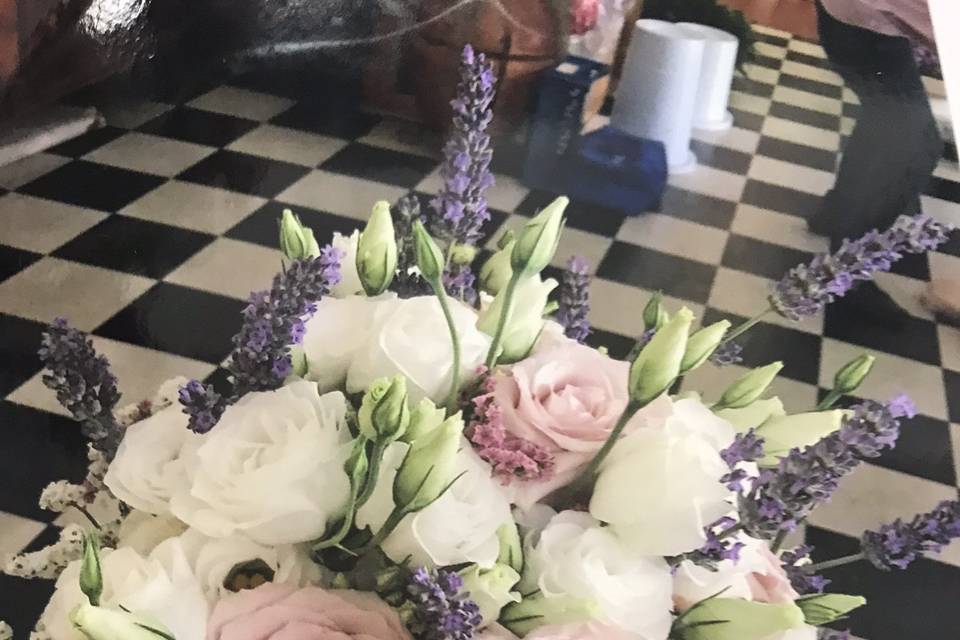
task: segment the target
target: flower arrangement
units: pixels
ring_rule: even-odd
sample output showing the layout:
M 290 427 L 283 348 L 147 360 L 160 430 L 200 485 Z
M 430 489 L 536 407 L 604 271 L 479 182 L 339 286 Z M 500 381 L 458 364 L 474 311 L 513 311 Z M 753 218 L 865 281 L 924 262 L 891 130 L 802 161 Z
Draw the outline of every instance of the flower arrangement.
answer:
M 833 390 L 811 412 L 788 415 L 777 398 L 763 396 L 782 365 L 776 362 L 749 371 L 714 399 L 672 392 L 684 376 L 709 360 L 725 365 L 740 359 L 734 340 L 767 313 L 795 319 L 810 315 L 907 253 L 928 250 L 945 240 L 948 229 L 925 217 L 907 218 L 789 271 L 772 289 L 769 307 L 737 328 L 725 320 L 696 330 L 689 309 L 667 310 L 656 295 L 642 312 L 644 330 L 626 361 L 588 346 L 589 270 L 580 258 L 571 259 L 560 283 L 540 275 L 554 258 L 567 200 L 560 197 L 503 241 L 474 277 L 470 264 L 487 212 L 491 73 L 485 60 L 466 48 L 452 140 L 446 145 L 443 188 L 427 212 L 412 200 L 376 204 L 363 232 L 321 248 L 310 230 L 288 211 L 279 224 L 285 267 L 266 291 L 252 294 L 229 361 L 230 388 L 218 390 L 199 381 L 173 380 L 150 401 L 120 409 L 117 381 L 88 338 L 60 319 L 49 326 L 39 353 L 47 369 L 44 380 L 90 438 L 88 475 L 82 483 L 54 482 L 39 499 L 46 510 L 79 512 L 83 523 L 67 524 L 53 546 L 9 559 L 8 574 L 57 580 L 55 591 L 30 638 L 37 640 L 287 640 L 465 640 L 469 638 L 547 640 L 799 640 L 846 637 L 830 627 L 865 600 L 855 595 L 828 593 L 821 569 L 859 560 L 894 571 L 960 537 L 960 502 L 944 502 L 928 513 L 865 532 L 857 555 L 812 564 L 809 548 L 786 545 L 787 537 L 857 464 L 895 445 L 901 422 L 915 411 L 904 396 L 837 410 L 835 403 L 856 390 L 874 363 L 866 354 L 838 370 Z

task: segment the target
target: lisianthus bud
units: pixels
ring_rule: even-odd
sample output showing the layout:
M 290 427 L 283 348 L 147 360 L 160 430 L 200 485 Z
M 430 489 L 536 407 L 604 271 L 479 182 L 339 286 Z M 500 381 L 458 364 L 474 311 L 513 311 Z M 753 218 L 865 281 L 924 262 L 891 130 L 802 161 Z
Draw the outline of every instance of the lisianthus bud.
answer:
M 804 614 L 797 605 L 792 602 L 772 604 L 729 598 L 711 598 L 696 605 L 685 613 L 678 623 L 673 635 L 688 640 L 765 640 L 779 633 L 804 626 Z
M 173 638 L 172 634 L 159 623 L 125 611 L 98 607 L 83 602 L 70 613 L 70 619 L 74 626 L 79 630 L 90 640 L 162 640 Z
M 783 366 L 782 362 L 777 361 L 768 365 L 751 370 L 737 380 L 725 390 L 714 409 L 729 408 L 742 408 L 758 400 L 772 382 Z
M 477 252 L 476 247 L 468 244 L 458 244 L 460 243 L 454 245 L 451 251 L 450 256 L 451 263 L 458 265 L 471 265 L 476 258 Z
M 724 409 L 717 411 L 716 415 L 730 423 L 738 433 L 744 433 L 750 429 L 758 427 L 770 419 L 786 415 L 782 401 L 776 396 L 766 399 L 758 400 L 744 407 L 735 409 Z
M 395 235 L 389 203 L 380 200 L 374 206 L 370 217 L 358 241 L 356 267 L 364 290 L 368 296 L 375 296 L 385 291 L 392 281 L 396 272 L 398 253 Z
M 479 273 L 479 281 L 482 289 L 492 295 L 496 295 L 504 289 L 512 276 L 513 272 L 510 262 L 510 257 L 516 240 L 511 240 L 491 256 L 482 266 Z
M 834 384 L 834 391 L 843 394 L 849 394 L 856 390 L 870 372 L 875 362 L 875 357 L 868 354 L 861 354 L 860 356 L 849 362 L 839 369 L 835 375 Z
M 320 249 L 312 230 L 304 225 L 296 215 L 289 209 L 284 209 L 280 221 L 280 247 L 285 256 L 291 260 L 300 260 L 310 257 L 316 257 L 320 255 Z
M 351 453 L 344 464 L 344 468 L 350 478 L 351 486 L 355 489 L 361 486 L 366 479 L 367 474 L 369 470 L 369 459 L 366 450 L 366 441 L 362 438 L 357 438 L 354 443 Z
M 530 220 L 521 231 L 511 254 L 511 266 L 514 272 L 530 275 L 537 274 L 543 270 L 552 260 L 558 244 L 564 221 L 564 212 L 569 202 L 568 198 L 560 196 L 556 199 Z
M 358 420 L 361 433 L 368 439 L 384 443 L 395 440 L 403 435 L 410 421 L 410 412 L 407 401 L 406 378 L 399 374 L 391 378 L 381 378 L 374 381 L 364 396 L 358 414 Z
M 546 597 L 541 590 L 533 594 L 525 597 L 520 602 L 508 604 L 501 612 L 500 623 L 518 636 L 524 636 L 534 629 L 545 624 L 556 625 L 572 624 L 600 619 L 603 615 L 602 607 L 592 598 L 576 598 L 568 596 Z
M 98 535 L 93 532 L 86 532 L 83 538 L 83 553 L 79 579 L 79 586 L 91 605 L 98 607 L 103 588 L 102 574 L 100 556 L 100 545 Z
M 497 249 L 503 249 L 510 245 L 512 246 L 516 239 L 516 234 L 510 229 L 506 229 L 501 235 L 497 242 Z
M 502 564 L 510 566 L 518 572 L 522 570 L 523 566 L 523 547 L 519 532 L 515 523 L 511 521 L 503 524 L 498 528 L 497 533 L 500 545 L 500 552 L 497 561 Z
M 446 415 L 445 409 L 439 408 L 428 398 L 424 398 L 420 402 L 412 411 L 407 429 L 400 439 L 405 442 L 410 443 L 424 436 L 438 427 L 443 423 Z
M 866 599 L 860 596 L 830 593 L 806 596 L 799 599 L 795 602 L 802 611 L 807 624 L 817 626 L 829 624 L 844 617 L 850 612 L 866 604 Z
M 646 331 L 657 330 L 665 324 L 669 318 L 662 304 L 662 293 L 656 292 L 650 299 L 645 306 L 643 314 L 644 327 Z
M 632 402 L 645 405 L 669 389 L 680 373 L 681 364 L 686 348 L 689 330 L 694 317 L 692 312 L 684 307 L 679 311 L 664 325 L 656 333 L 633 362 L 630 369 L 629 384 L 630 397 Z
M 842 423 L 845 412 L 841 410 L 831 410 L 829 411 L 811 412 L 771 418 L 757 428 L 756 435 L 764 439 L 765 457 L 757 462 L 762 466 L 773 466 L 778 464 L 780 458 L 785 457 L 792 448 L 803 448 L 814 444 L 824 437 L 838 430 Z
M 413 225 L 414 245 L 416 261 L 422 277 L 429 282 L 438 282 L 443 274 L 445 266 L 445 259 L 439 247 L 419 220 L 415 220 Z
M 543 281 L 538 274 L 519 279 L 515 291 L 515 296 L 502 335 L 498 361 L 504 363 L 513 363 L 525 358 L 529 353 L 543 328 L 549 293 L 558 286 L 557 281 L 551 278 Z M 494 336 L 506 301 L 507 289 L 502 289 L 489 306 L 481 312 L 476 327 L 487 335 Z
M 414 441 L 401 466 L 395 479 L 393 490 L 395 504 L 409 512 L 420 510 L 429 505 L 443 493 L 454 479 L 457 452 L 460 446 L 464 426 L 461 414 L 457 413 L 447 419 L 437 428 Z
M 686 349 L 681 363 L 680 372 L 685 373 L 702 365 L 718 347 L 731 323 L 726 320 L 722 320 L 697 331 L 690 336 L 687 342 Z
M 463 580 L 463 588 L 469 598 L 477 603 L 483 621 L 481 626 L 485 626 L 497 621 L 502 608 L 510 602 L 521 602 L 520 594 L 512 589 L 520 579 L 520 574 L 510 566 L 498 563 L 489 569 L 482 569 L 476 564 L 471 565 L 459 572 Z

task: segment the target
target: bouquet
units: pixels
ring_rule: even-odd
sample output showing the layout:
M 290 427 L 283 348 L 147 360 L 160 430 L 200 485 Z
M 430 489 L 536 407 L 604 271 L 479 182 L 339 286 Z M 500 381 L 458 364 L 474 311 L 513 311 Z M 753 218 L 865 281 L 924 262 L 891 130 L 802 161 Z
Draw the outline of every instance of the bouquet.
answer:
M 946 239 L 947 228 L 925 217 L 903 217 L 886 233 L 873 233 L 789 271 L 773 288 L 768 309 L 736 328 L 724 321 L 697 329 L 688 309 L 667 310 L 656 295 L 642 312 L 643 333 L 625 361 L 588 345 L 588 266 L 571 259 L 560 283 L 541 275 L 554 258 L 567 200 L 559 198 L 532 218 L 474 273 L 471 267 L 488 213 L 483 191 L 492 184 L 488 135 L 494 78 L 485 60 L 467 47 L 443 169 L 444 186 L 425 212 L 415 200 L 376 204 L 363 231 L 323 247 L 292 213 L 285 211 L 279 229 L 286 264 L 268 290 L 252 294 L 228 362 L 229 384 L 224 390 L 196 380 L 172 380 L 150 401 L 118 409 L 117 381 L 88 338 L 60 319 L 49 326 L 40 351 L 48 385 L 89 436 L 89 473 L 82 482 L 55 481 L 39 497 L 44 509 L 79 513 L 51 547 L 11 558 L 5 570 L 14 575 L 56 580 L 54 592 L 30 638 L 61 640 L 408 640 L 525 639 L 532 640 L 798 640 L 845 637 L 830 627 L 865 601 L 856 595 L 829 593 L 821 569 L 857 560 L 894 571 L 960 537 L 960 503 L 944 502 L 932 511 L 864 533 L 859 554 L 813 564 L 807 548 L 788 545 L 787 536 L 862 461 L 895 444 L 901 420 L 914 412 L 906 397 L 835 409 L 866 377 L 874 361 L 866 354 L 837 371 L 834 389 L 811 412 L 788 415 L 777 398 L 764 395 L 782 364 L 775 362 L 749 371 L 716 398 L 676 392 L 682 377 L 709 360 L 722 364 L 739 360 L 735 339 L 766 314 L 804 318 L 905 254 L 929 249 Z

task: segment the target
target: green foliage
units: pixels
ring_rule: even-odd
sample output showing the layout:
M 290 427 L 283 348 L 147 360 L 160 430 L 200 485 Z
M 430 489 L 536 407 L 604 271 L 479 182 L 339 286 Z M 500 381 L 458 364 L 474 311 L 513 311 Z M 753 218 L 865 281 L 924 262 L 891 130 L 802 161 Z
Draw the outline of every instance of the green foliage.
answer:
M 644 0 L 641 17 L 649 19 L 657 19 L 672 22 L 691 22 L 714 27 L 730 33 L 740 41 L 736 66 L 742 71 L 744 64 L 752 61 L 754 57 L 754 48 L 757 38 L 751 26 L 741 11 L 731 9 L 720 4 L 715 0 Z

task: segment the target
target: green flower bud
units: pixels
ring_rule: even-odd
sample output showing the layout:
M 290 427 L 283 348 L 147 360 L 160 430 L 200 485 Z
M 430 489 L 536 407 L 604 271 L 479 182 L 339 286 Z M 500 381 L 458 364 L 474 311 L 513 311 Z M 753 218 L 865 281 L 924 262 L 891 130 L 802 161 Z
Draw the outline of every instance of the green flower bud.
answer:
M 729 408 L 740 408 L 745 407 L 758 400 L 772 382 L 784 365 L 779 361 L 751 370 L 742 376 L 726 389 L 714 409 Z
M 518 572 L 522 570 L 523 566 L 523 546 L 518 529 L 515 523 L 511 521 L 503 524 L 498 528 L 497 533 L 500 545 L 500 550 L 497 561 L 502 564 L 510 566 Z
M 729 598 L 710 598 L 689 609 L 675 624 L 674 635 L 685 640 L 763 640 L 785 631 L 802 627 L 804 623 L 804 616 L 799 607 L 792 602 L 769 604 Z
M 551 291 L 559 285 L 553 278 L 542 281 L 538 273 L 521 279 L 516 286 L 514 299 L 502 336 L 498 361 L 507 364 L 519 361 L 528 355 L 543 328 L 545 310 L 548 304 L 548 297 Z M 491 336 L 495 335 L 497 326 L 506 301 L 507 289 L 502 289 L 489 306 L 481 312 L 476 326 L 481 331 Z
M 510 229 L 506 229 L 501 235 L 497 242 L 497 249 L 503 249 L 510 245 L 514 243 L 516 238 L 516 234 Z
M 835 375 L 834 382 L 834 390 L 842 394 L 849 394 L 856 390 L 871 371 L 875 361 L 875 357 L 868 354 L 862 354 L 839 369 Z
M 663 307 L 662 300 L 662 292 L 656 292 L 650 299 L 645 306 L 643 313 L 643 319 L 645 331 L 658 329 L 664 325 L 669 319 L 667 313 Z
M 417 220 L 413 223 L 414 246 L 416 261 L 422 276 L 425 280 L 431 283 L 439 282 L 445 268 L 445 260 L 442 252 L 436 243 L 426 230 L 421 221 Z
M 488 293 L 495 296 L 504 289 L 512 276 L 513 272 L 510 262 L 510 257 L 516 240 L 511 240 L 484 263 L 479 272 L 479 279 L 480 287 Z
M 829 624 L 844 617 L 850 612 L 866 604 L 866 599 L 860 596 L 830 593 L 824 593 L 802 597 L 796 600 L 796 604 L 802 611 L 807 624 L 817 626 Z
M 381 594 L 393 592 L 403 588 L 405 575 L 403 570 L 398 565 L 390 565 L 375 574 L 375 590 Z
M 79 579 L 79 586 L 91 605 L 98 607 L 103 588 L 102 571 L 100 557 L 100 544 L 98 535 L 94 532 L 86 532 L 83 538 L 83 553 Z
M 556 199 L 528 222 L 520 233 L 517 241 L 511 253 L 511 266 L 514 272 L 530 275 L 540 273 L 550 262 L 555 254 L 564 222 L 564 212 L 569 202 L 568 198 L 560 196 Z
M 450 256 L 451 263 L 458 265 L 471 265 L 476 258 L 477 252 L 476 247 L 466 244 L 458 244 L 453 245 Z
M 812 445 L 840 428 L 845 414 L 841 409 L 827 411 L 811 412 L 771 418 L 758 427 L 756 433 L 764 439 L 764 447 L 765 457 L 757 462 L 762 466 L 775 466 L 781 457 L 785 457 L 793 447 L 802 448 Z
M 394 503 L 409 512 L 417 511 L 426 507 L 439 497 L 448 487 L 454 479 L 457 452 L 460 446 L 464 426 L 461 414 L 457 413 L 447 419 L 437 428 L 413 442 L 396 476 L 393 487 Z
M 359 430 L 366 438 L 383 443 L 393 441 L 403 435 L 410 421 L 410 413 L 407 401 L 406 378 L 399 374 L 391 378 L 381 378 L 374 381 L 364 395 L 358 414 Z
M 366 449 L 367 441 L 363 438 L 356 438 L 350 455 L 344 464 L 344 468 L 350 478 L 351 486 L 355 491 L 362 486 L 366 479 L 369 469 L 369 458 Z
M 357 271 L 365 293 L 369 296 L 378 295 L 386 290 L 394 278 L 397 266 L 398 252 L 390 208 L 388 202 L 380 201 L 374 205 L 372 213 L 358 241 L 356 263 Z
M 718 347 L 731 324 L 728 320 L 722 320 L 697 331 L 690 336 L 687 343 L 680 369 L 681 373 L 685 373 L 702 365 Z
M 335 589 L 349 589 L 351 585 L 349 579 L 345 573 L 341 572 L 338 572 L 333 575 L 331 582 L 331 587 Z
M 444 422 L 446 415 L 445 409 L 439 408 L 428 398 L 424 398 L 420 402 L 412 411 L 408 427 L 400 439 L 404 442 L 411 443 L 436 429 Z
M 750 429 L 758 427 L 769 419 L 786 415 L 782 402 L 776 395 L 768 399 L 758 400 L 745 407 L 734 409 L 724 409 L 717 411 L 716 415 L 730 423 L 738 433 L 744 433 Z
M 284 209 L 280 221 L 280 247 L 285 256 L 291 260 L 300 260 L 310 257 L 316 257 L 320 255 L 320 249 L 312 230 L 301 222 L 299 218 L 289 209 Z
M 70 614 L 71 623 L 90 640 L 171 640 L 173 636 L 170 631 L 158 623 L 141 616 L 117 609 L 110 609 L 93 606 L 87 603 L 83 603 L 75 608 Z
M 684 307 L 673 316 L 653 337 L 636 358 L 630 368 L 629 387 L 631 402 L 645 405 L 669 389 L 680 373 L 680 367 L 686 348 L 689 330 L 694 317 L 692 312 Z
M 512 589 L 520 579 L 520 574 L 510 566 L 502 564 L 495 564 L 491 569 L 482 569 L 474 563 L 459 572 L 463 580 L 463 589 L 470 599 L 477 603 L 483 621 L 481 626 L 485 626 L 497 621 L 503 607 L 509 603 L 517 603 L 521 601 L 520 594 Z
M 519 602 L 509 604 L 502 610 L 499 622 L 515 634 L 522 637 L 538 627 L 548 624 L 552 625 L 573 624 L 602 619 L 603 613 L 602 608 L 595 600 L 568 596 L 547 597 L 540 591 L 525 597 Z

